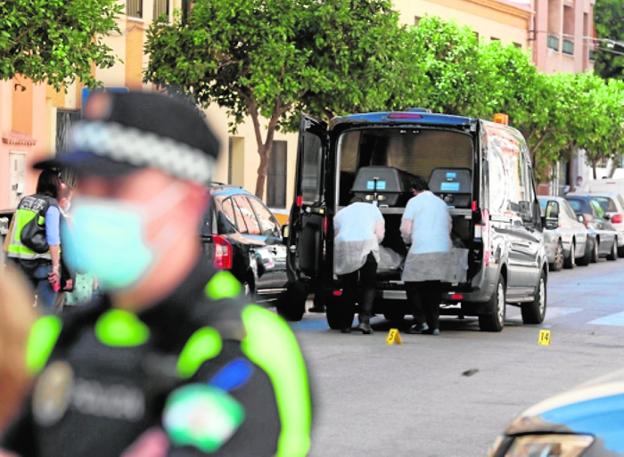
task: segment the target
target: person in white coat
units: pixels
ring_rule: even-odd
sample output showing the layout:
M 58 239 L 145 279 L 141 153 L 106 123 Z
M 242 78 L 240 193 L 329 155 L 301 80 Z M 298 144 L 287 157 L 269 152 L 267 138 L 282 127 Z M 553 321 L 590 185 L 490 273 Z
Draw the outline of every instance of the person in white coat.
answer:
M 364 334 L 372 334 L 370 322 L 375 294 L 375 287 L 377 267 L 380 259 L 379 244 L 384 239 L 385 227 L 385 222 L 382 214 L 376 206 L 356 197 L 350 205 L 338 211 L 334 218 L 334 266 L 335 272 L 343 282 L 343 295 L 348 306 L 355 306 L 356 300 L 359 305 L 359 322 L 358 329 Z M 341 330 L 347 334 L 351 329 L 351 322 L 348 326 Z
M 406 287 L 408 302 L 413 310 L 414 322 L 407 333 L 425 333 L 439 335 L 439 306 L 445 283 L 449 282 L 449 266 L 452 243 L 450 236 L 452 221 L 447 205 L 443 200 L 428 190 L 428 184 L 420 177 L 415 177 L 411 190 L 414 196 L 409 201 L 404 212 L 401 225 L 401 232 L 403 239 L 410 247 L 403 272 L 402 279 Z

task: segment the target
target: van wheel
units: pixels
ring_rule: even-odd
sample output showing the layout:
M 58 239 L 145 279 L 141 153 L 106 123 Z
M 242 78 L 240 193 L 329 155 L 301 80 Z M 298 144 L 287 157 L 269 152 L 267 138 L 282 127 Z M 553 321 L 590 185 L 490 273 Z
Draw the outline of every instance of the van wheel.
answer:
M 546 275 L 542 270 L 539 280 L 534 299 L 532 302 L 524 303 L 521 306 L 521 312 L 524 325 L 525 324 L 539 324 L 544 321 L 547 305 L 547 300 Z
M 308 294 L 307 287 L 302 283 L 298 281 L 295 281 L 287 285 L 287 289 L 277 301 L 276 306 L 278 313 L 287 320 L 292 321 L 301 321 L 304 313 Z
M 585 247 L 584 256 L 578 259 L 577 261 L 578 265 L 583 266 L 587 266 L 590 262 L 591 264 L 592 248 L 592 243 L 589 237 L 588 237 L 586 241 Z
M 354 312 L 353 305 L 348 305 L 342 296 L 338 297 L 330 295 L 326 303 L 326 317 L 328 325 L 331 329 L 339 330 L 353 326 Z
M 567 269 L 572 269 L 576 266 L 575 251 L 576 247 L 575 246 L 575 242 L 573 241 L 571 245 L 570 251 L 568 256 L 564 258 L 564 267 Z
M 613 243 L 610 254 L 607 256 L 607 260 L 612 261 L 613 261 L 617 260 L 618 256 L 617 239 L 617 237 L 615 237 Z
M 551 270 L 554 271 L 559 271 L 563 268 L 564 264 L 564 252 L 561 240 L 559 240 L 557 246 L 555 253 L 554 261 L 551 266 Z
M 506 288 L 505 279 L 501 274 L 500 276 L 495 290 L 487 305 L 488 313 L 479 315 L 479 326 L 481 331 L 498 332 L 503 330 L 506 312 Z

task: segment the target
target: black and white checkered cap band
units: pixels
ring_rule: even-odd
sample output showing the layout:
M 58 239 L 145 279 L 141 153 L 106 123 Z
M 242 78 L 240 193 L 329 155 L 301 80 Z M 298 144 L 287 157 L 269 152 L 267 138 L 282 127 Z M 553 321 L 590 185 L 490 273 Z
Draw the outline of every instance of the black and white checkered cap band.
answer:
M 91 122 L 78 122 L 72 129 L 70 140 L 70 147 L 75 150 L 85 150 L 103 157 L 141 167 L 151 167 L 163 170 L 169 174 L 179 178 L 207 184 L 211 179 L 214 159 L 208 156 L 200 150 L 174 140 L 156 134 L 110 122 Z

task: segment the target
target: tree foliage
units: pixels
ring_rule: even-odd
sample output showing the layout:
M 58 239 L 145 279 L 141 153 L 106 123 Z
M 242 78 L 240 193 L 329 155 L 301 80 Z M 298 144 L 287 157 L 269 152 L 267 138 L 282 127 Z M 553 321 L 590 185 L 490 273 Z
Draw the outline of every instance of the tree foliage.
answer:
M 116 0 L 12 0 L 0 2 L 0 79 L 7 80 L 19 74 L 38 82 L 46 81 L 57 88 L 78 78 L 92 87 L 96 82 L 91 73 L 92 64 L 104 68 L 112 66 L 115 61 L 112 51 L 103 41 L 103 36 L 117 31 L 116 17 L 120 10 L 120 6 Z
M 233 129 L 249 115 L 253 123 L 260 162 L 255 194 L 262 197 L 275 130 L 281 127 L 292 128 L 302 109 L 325 119 L 350 110 L 368 110 L 382 107 L 391 95 L 395 84 L 392 71 L 399 45 L 400 31 L 397 14 L 392 11 L 389 0 L 331 0 L 320 2 L 313 0 L 197 0 L 186 22 L 178 17 L 173 24 L 158 20 L 149 30 L 146 48 L 151 57 L 145 79 L 164 85 L 175 85 L 190 95 L 203 107 L 215 102 L 227 110 L 234 120 Z
M 487 118 L 498 112 L 508 113 L 511 123 L 527 137 L 538 179 L 545 180 L 557 161 L 579 148 L 585 149 L 590 163 L 595 166 L 600 159 L 620 155 L 624 148 L 624 87 L 621 81 L 606 82 L 594 74 L 542 74 L 538 72 L 526 50 L 493 42 L 481 43 L 470 29 L 432 17 L 423 18 L 417 26 L 401 27 L 388 0 L 198 0 L 185 24 L 178 18 L 174 23 L 156 22 L 148 32 L 147 50 L 152 57 L 145 79 L 161 84 L 177 86 L 203 107 L 215 103 L 227 109 L 234 120 L 232 130 L 248 116 L 253 122 L 260 161 L 256 194 L 262 196 L 274 132 L 280 128 L 294 130 L 302 110 L 326 120 L 336 115 L 366 111 L 403 109 L 418 106 L 437 112 Z
M 624 43 L 624 0 L 600 0 L 596 2 L 594 9 L 594 17 L 596 32 L 600 38 L 617 42 Z M 602 42 L 598 50 L 597 58 L 595 63 L 595 67 L 598 74 L 605 78 L 618 78 L 624 80 L 624 45 L 617 45 L 611 50 L 604 41 Z

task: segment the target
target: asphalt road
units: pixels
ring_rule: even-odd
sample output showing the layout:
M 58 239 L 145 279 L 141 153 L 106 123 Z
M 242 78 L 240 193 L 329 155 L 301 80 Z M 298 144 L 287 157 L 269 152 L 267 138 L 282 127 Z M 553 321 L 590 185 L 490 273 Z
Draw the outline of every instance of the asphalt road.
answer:
M 542 399 L 595 377 L 623 368 L 624 325 L 624 260 L 608 262 L 603 260 L 598 264 L 551 274 L 548 288 L 549 302 L 546 321 L 543 326 L 523 326 L 517 308 L 508 306 L 506 327 L 501 334 L 479 332 L 475 319 L 443 318 L 440 337 L 402 334 L 403 346 L 387 346 L 385 340 L 389 326 L 382 318 L 377 321 L 375 335 L 367 336 L 356 333 L 345 335 L 327 329 L 323 315 L 307 314 L 303 321 L 294 325 L 307 357 L 312 374 L 315 394 L 315 423 L 312 455 L 316 457 L 383 456 L 454 457 L 485 456 L 489 446 L 514 416 Z M 551 346 L 537 345 L 540 328 L 551 328 Z M 474 374 L 467 376 L 461 374 L 469 370 Z

